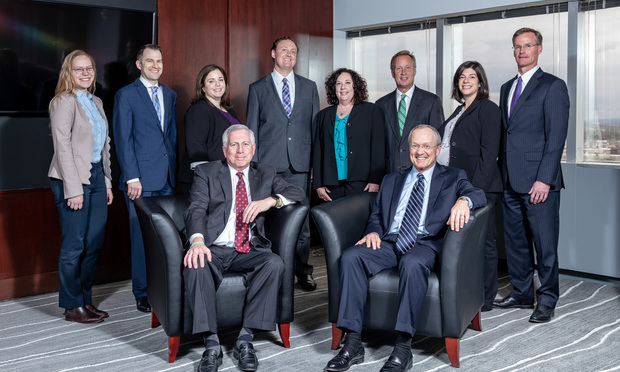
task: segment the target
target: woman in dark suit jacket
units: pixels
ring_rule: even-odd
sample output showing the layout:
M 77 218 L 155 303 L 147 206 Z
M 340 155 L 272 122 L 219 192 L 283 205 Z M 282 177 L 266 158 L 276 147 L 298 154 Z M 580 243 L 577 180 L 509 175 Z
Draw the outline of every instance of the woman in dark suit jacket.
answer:
M 202 68 L 197 77 L 195 85 L 195 96 L 185 115 L 185 128 L 186 150 L 182 166 L 180 171 L 181 189 L 187 195 L 193 178 L 193 168 L 201 163 L 225 159 L 222 149 L 222 136 L 225 130 L 232 125 L 240 123 L 228 99 L 229 89 L 227 75 L 223 68 L 217 65 L 211 64 Z
M 383 115 L 378 107 L 371 103 L 365 102 L 368 96 L 365 80 L 353 70 L 342 68 L 330 73 L 325 82 L 327 100 L 332 106 L 324 109 L 316 115 L 316 135 L 313 147 L 313 185 L 320 199 L 328 201 L 363 192 L 377 192 L 384 174 L 385 154 Z
M 99 254 L 103 243 L 107 218 L 107 208 L 112 202 L 110 159 L 110 141 L 107 121 L 101 99 L 93 95 L 96 82 L 96 71 L 94 58 L 82 50 L 76 50 L 67 55 L 61 67 L 60 75 L 55 94 L 49 105 L 50 122 L 54 151 L 48 174 L 52 190 L 58 210 L 62 236 L 59 258 L 59 306 L 65 308 L 65 320 L 86 323 L 101 322 L 108 314 L 92 305 L 92 283 Z
M 497 105 L 488 99 L 489 95 L 488 81 L 484 69 L 478 62 L 468 61 L 461 64 L 454 75 L 452 91 L 452 97 L 461 104 L 439 129 L 442 139 L 442 149 L 437 159 L 438 163 L 464 169 L 470 182 L 475 186 L 485 191 L 489 203 L 495 204 L 503 190 L 497 158 L 499 154 L 501 122 L 501 112 Z M 492 304 L 497 292 L 497 252 L 495 244 L 495 209 L 493 209 L 488 228 L 485 259 L 485 303 L 482 310 L 487 311 L 492 309 Z

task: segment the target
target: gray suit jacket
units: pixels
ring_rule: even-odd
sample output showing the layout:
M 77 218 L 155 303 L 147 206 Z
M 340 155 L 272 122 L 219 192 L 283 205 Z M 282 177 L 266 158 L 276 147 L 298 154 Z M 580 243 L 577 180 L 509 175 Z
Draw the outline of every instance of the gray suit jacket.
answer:
M 54 148 L 54 153 L 47 176 L 62 180 L 65 198 L 69 198 L 84 194 L 82 184 L 89 185 L 91 164 L 94 142 L 92 128 L 89 118 L 76 97 L 68 94 L 64 94 L 53 100 L 50 110 L 51 130 Z M 109 131 L 102 152 L 102 162 L 106 187 L 111 189 L 110 150 Z M 97 97 L 93 96 L 96 105 L 100 113 L 106 122 L 107 130 L 107 120 L 103 108 L 102 100 Z
M 540 68 L 531 78 L 518 100 L 509 119 L 508 114 L 508 97 L 513 83 L 517 76 L 505 83 L 500 89 L 500 105 L 502 116 L 502 142 L 500 154 L 500 165 L 504 186 L 509 176 L 511 187 L 519 193 L 528 193 L 536 180 L 552 185 L 549 191 L 559 191 L 564 185 L 560 163 L 567 135 L 570 102 L 565 82 L 553 75 L 545 73 Z
M 210 246 L 223 231 L 230 215 L 234 196 L 229 168 L 226 161 L 217 161 L 199 165 L 195 169 L 194 177 L 189 196 L 190 204 L 184 215 L 186 228 L 186 236 L 190 238 L 193 234 L 200 233 L 204 235 L 205 245 Z M 280 194 L 291 201 L 298 202 L 302 201 L 305 196 L 302 189 L 285 181 L 277 175 L 274 168 L 269 166 L 251 162 L 248 175 L 250 187 L 251 199 L 257 201 L 275 194 Z M 265 238 L 264 227 L 264 213 L 260 213 L 252 225 L 253 236 L 250 244 L 257 249 L 271 249 L 271 242 Z
M 376 104 L 383 110 L 386 129 L 385 133 L 386 139 L 386 173 L 391 173 L 406 169 L 411 166 L 411 161 L 409 157 L 409 146 L 407 141 L 410 131 L 416 126 L 420 124 L 428 124 L 438 129 L 444 123 L 444 116 L 440 98 L 434 94 L 421 89 L 416 86 L 411 101 L 407 114 L 403 134 L 401 137 L 397 116 L 397 99 L 395 91 L 388 94 L 376 101 Z
M 295 74 L 295 95 L 294 104 L 290 118 L 288 118 L 282 104 L 271 74 L 268 75 L 250 85 L 249 89 L 247 109 L 247 125 L 256 135 L 257 150 L 253 161 L 273 166 L 277 172 L 283 172 L 291 167 L 298 172 L 310 172 L 312 142 L 315 132 L 314 119 L 319 110 L 318 90 L 316 84 L 312 81 Z

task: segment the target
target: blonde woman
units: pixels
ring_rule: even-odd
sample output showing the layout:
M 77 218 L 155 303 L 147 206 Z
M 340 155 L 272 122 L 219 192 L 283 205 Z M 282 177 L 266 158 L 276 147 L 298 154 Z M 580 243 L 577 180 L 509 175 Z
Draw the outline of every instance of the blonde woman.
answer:
M 107 206 L 112 203 L 110 160 L 110 140 L 108 132 L 108 124 L 104 113 L 101 99 L 93 95 L 96 81 L 96 69 L 93 57 L 81 50 L 75 50 L 66 57 L 61 68 L 59 80 L 54 97 L 50 103 L 49 108 L 54 153 L 48 174 L 58 211 L 62 234 L 62 239 L 59 260 L 59 306 L 65 308 L 65 320 L 83 323 L 92 323 L 101 322 L 109 314 L 96 308 L 92 302 L 92 283 L 97 261 L 103 242 L 107 217 Z

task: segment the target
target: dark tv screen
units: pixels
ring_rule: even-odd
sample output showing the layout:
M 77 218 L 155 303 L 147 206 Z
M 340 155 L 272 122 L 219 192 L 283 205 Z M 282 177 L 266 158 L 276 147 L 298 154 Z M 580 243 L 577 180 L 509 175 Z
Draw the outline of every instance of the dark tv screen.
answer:
M 137 48 L 153 41 L 154 15 L 153 11 L 132 10 L 28 0 L 0 0 L 0 114 L 19 113 L 41 115 L 47 112 L 48 105 L 54 94 L 62 61 L 67 54 L 76 49 L 82 49 L 95 57 L 97 72 L 97 84 L 95 94 L 103 99 L 106 110 L 111 112 L 113 105 L 113 98 L 117 90 L 133 81 L 140 74 L 135 65 Z

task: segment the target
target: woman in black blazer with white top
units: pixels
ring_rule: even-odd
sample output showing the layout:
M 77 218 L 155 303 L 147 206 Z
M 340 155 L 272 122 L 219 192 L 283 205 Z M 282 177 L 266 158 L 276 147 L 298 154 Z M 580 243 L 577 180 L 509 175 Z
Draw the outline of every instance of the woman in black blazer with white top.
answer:
M 442 149 L 437 159 L 438 163 L 455 167 L 465 170 L 469 180 L 473 185 L 485 191 L 488 202 L 495 205 L 503 188 L 497 159 L 499 154 L 501 123 L 501 113 L 499 107 L 489 99 L 488 81 L 484 70 L 480 63 L 473 61 L 466 61 L 459 66 L 454 76 L 452 91 L 452 97 L 461 104 L 439 129 L 442 139 Z M 485 265 L 485 303 L 482 310 L 486 311 L 491 310 L 493 301 L 497 293 L 497 250 L 495 244 L 495 208 L 489 221 L 489 227 L 486 244 Z
M 368 95 L 365 80 L 355 71 L 341 67 L 329 75 L 325 82 L 328 103 L 333 105 L 320 111 L 316 118 L 316 135 L 313 144 L 313 186 L 321 200 L 328 201 L 363 192 L 377 192 L 384 174 L 385 152 L 385 141 L 383 116 L 379 107 L 366 101 Z

